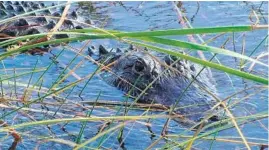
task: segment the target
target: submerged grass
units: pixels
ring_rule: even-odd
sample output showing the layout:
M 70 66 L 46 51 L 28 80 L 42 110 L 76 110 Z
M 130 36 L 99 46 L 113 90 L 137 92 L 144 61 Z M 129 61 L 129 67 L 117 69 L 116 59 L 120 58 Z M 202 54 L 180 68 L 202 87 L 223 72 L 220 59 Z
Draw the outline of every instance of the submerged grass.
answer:
M 62 130 L 66 130 L 62 124 L 67 125 L 76 122 L 82 122 L 81 128 L 76 133 L 72 133 L 76 138 L 76 143 L 68 142 L 65 138 L 59 139 L 52 136 L 48 136 L 49 140 L 60 143 L 72 145 L 74 149 L 80 149 L 85 148 L 91 143 L 99 143 L 97 148 L 103 148 L 104 141 L 108 140 L 114 133 L 118 132 L 118 139 L 121 147 L 128 134 L 124 138 L 124 130 L 130 128 L 130 124 L 142 124 L 150 128 L 155 123 L 143 122 L 141 120 L 174 119 L 179 117 L 171 113 L 167 115 L 160 114 L 156 115 L 146 115 L 151 110 L 152 104 L 142 114 L 136 115 L 130 115 L 130 112 L 136 102 L 145 94 L 147 89 L 151 88 L 153 83 L 149 84 L 145 90 L 139 96 L 134 98 L 134 102 L 128 105 L 127 104 L 131 91 L 128 94 L 126 100 L 120 106 L 116 105 L 109 107 L 103 104 L 97 106 L 97 102 L 102 95 L 100 91 L 92 107 L 84 106 L 85 103 L 78 103 L 66 98 L 73 94 L 77 95 L 83 100 L 85 100 L 84 94 L 88 85 L 91 84 L 91 79 L 104 69 L 109 69 L 101 63 L 94 72 L 78 79 L 74 74 L 83 64 L 87 60 L 94 61 L 83 53 L 88 46 L 89 41 L 79 49 L 73 49 L 75 56 L 69 59 L 67 63 L 48 88 L 43 87 L 43 82 L 46 82 L 45 75 L 60 62 L 59 57 L 72 46 L 61 50 L 56 55 L 52 57 L 53 61 L 47 66 L 42 68 L 38 66 L 39 59 L 37 59 L 35 65 L 30 71 L 18 73 L 17 67 L 13 69 L 13 75 L 0 75 L 2 97 L 1 102 L 8 98 L 5 94 L 11 91 L 10 100 L 7 105 L 0 103 L 0 107 L 8 109 L 7 113 L 2 113 L 0 119 L 4 120 L 14 117 L 13 120 L 16 120 L 16 114 L 22 113 L 33 121 L 16 124 L 1 128 L 0 132 L 10 132 L 10 130 L 18 130 L 23 136 L 26 132 L 20 129 L 33 129 L 36 127 L 45 127 L 50 131 L 49 125 L 54 126 L 60 125 Z M 267 29 L 268 25 L 246 25 L 244 26 L 233 26 L 181 29 L 150 31 L 134 32 L 123 32 L 119 31 L 94 28 L 70 30 L 59 32 L 53 31 L 52 34 L 68 34 L 73 36 L 71 38 L 61 39 L 51 39 L 47 41 L 23 46 L 0 54 L 0 60 L 4 60 L 13 56 L 18 53 L 25 52 L 33 48 L 51 44 L 59 44 L 76 41 L 107 39 L 115 39 L 122 42 L 129 43 L 139 46 L 146 47 L 151 50 L 185 59 L 209 68 L 215 69 L 219 71 L 237 76 L 237 78 L 245 79 L 265 85 L 261 89 L 268 86 L 268 79 L 263 77 L 246 72 L 236 67 L 229 67 L 216 63 L 191 56 L 167 49 L 157 45 L 172 46 L 178 48 L 186 48 L 191 50 L 209 52 L 215 54 L 224 55 L 228 57 L 241 59 L 241 66 L 245 65 L 249 62 L 258 64 L 268 69 L 268 65 L 258 60 L 251 58 L 261 44 L 267 39 L 268 35 L 261 41 L 249 55 L 237 53 L 226 49 L 206 45 L 215 40 L 216 38 L 209 39 L 208 43 L 200 44 L 167 38 L 167 36 L 186 36 L 192 34 L 208 34 L 244 32 Z M 240 125 L 263 119 L 269 117 L 265 112 L 257 113 L 249 116 L 241 117 L 235 117 L 229 109 L 252 96 L 254 92 L 228 106 L 224 103 L 229 99 L 238 94 L 228 96 L 223 100 L 216 98 L 219 102 L 215 107 L 220 104 L 224 107 L 229 118 L 224 120 L 207 125 L 195 132 L 190 136 L 186 133 L 193 129 L 204 121 L 187 128 L 177 135 L 166 134 L 165 132 L 160 133 L 159 138 L 148 145 L 148 150 L 154 147 L 164 140 L 169 141 L 159 147 L 174 148 L 184 148 L 191 149 L 198 139 L 219 141 L 218 135 L 213 138 L 209 136 L 234 127 L 238 132 L 242 141 L 224 140 L 220 140 L 233 143 L 244 143 L 249 150 L 251 145 L 258 145 L 257 143 L 248 141 L 241 130 Z M 35 39 L 50 36 L 50 32 L 40 34 L 18 37 L 0 42 L 0 47 L 5 47 L 13 45 L 20 41 L 25 41 L 28 39 Z M 88 123 L 103 123 L 102 129 L 99 129 L 96 135 L 88 139 L 84 139 L 85 131 L 87 127 L 89 127 Z M 42 114 L 43 108 L 48 113 L 41 119 L 35 120 L 30 111 Z M 0 21 L 0 24 L 6 23 L 32 13 L 30 12 L 25 14 Z M 35 12 L 66 5 L 65 3 L 54 6 L 34 11 Z M 26 83 L 18 81 L 25 76 L 30 76 Z M 77 79 L 64 83 L 72 74 Z M 41 110 L 30 108 L 34 105 L 40 105 Z M 65 19 L 62 15 L 58 28 Z M 23 87 L 22 98 L 20 98 L 20 87 Z M 72 91 L 76 88 L 80 88 L 79 92 L 75 93 Z M 51 105 L 55 105 L 53 110 L 48 104 L 51 101 Z M 4 86 L 8 84 L 10 87 L 4 90 Z M 185 136 L 188 140 L 179 140 Z M 11 95 L 13 90 L 16 97 Z M 108 114 L 116 111 L 115 115 Z M 72 69 L 68 69 L 73 65 L 76 65 Z M 68 118 L 61 118 L 64 116 L 71 116 Z M 77 62 L 82 56 L 83 60 Z M 82 81 L 86 83 L 81 87 Z M 164 130 L 168 128 L 165 123 Z M 31 84 L 35 78 L 35 84 Z M 98 116 L 93 115 L 97 111 Z M 126 106 L 122 113 L 123 106 Z M 100 115 L 105 113 L 105 117 Z M 130 132 L 135 132 L 133 128 Z M 68 6 L 64 11 L 67 12 Z M 153 133 L 147 133 L 149 136 Z M 34 92 L 38 93 L 37 97 Z M 172 113 L 173 107 L 170 108 Z M 96 125 L 92 127 L 98 128 Z M 60 111 L 67 112 L 66 114 Z M 53 114 L 52 117 L 48 114 Z M 229 123 L 224 125 L 222 123 Z M 169 145 L 171 141 L 172 145 Z

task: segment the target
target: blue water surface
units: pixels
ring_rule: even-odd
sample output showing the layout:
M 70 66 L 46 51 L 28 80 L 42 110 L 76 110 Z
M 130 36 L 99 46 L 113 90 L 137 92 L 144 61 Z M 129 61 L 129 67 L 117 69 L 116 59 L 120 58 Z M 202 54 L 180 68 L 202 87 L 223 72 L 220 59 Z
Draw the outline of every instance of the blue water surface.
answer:
M 134 31 L 177 29 L 183 28 L 183 22 L 179 22 L 179 15 L 173 2 L 92 2 L 94 11 L 88 14 L 84 12 L 82 15 L 87 15 L 98 27 L 129 32 Z M 60 94 L 62 98 L 67 97 L 68 101 L 59 110 L 58 115 L 48 115 L 48 113 L 57 111 L 60 105 L 48 105 L 61 102 L 63 101 L 50 96 L 43 100 L 48 103 L 47 108 L 38 104 L 33 104 L 29 108 L 42 111 L 41 112 L 23 111 L 19 111 L 4 118 L 10 125 L 39 120 L 45 120 L 61 118 L 69 118 L 80 114 L 86 114 L 87 110 L 83 109 L 81 101 L 95 101 L 99 94 L 99 100 L 120 102 L 126 100 L 125 93 L 107 84 L 99 75 L 95 75 L 87 84 L 87 80 L 86 80 Z M 192 27 L 206 27 L 250 25 L 256 22 L 255 16 L 251 15 L 253 9 L 259 17 L 259 24 L 268 24 L 268 2 L 184 2 L 177 5 L 180 5 L 179 9 L 184 16 L 189 20 Z M 98 147 L 102 149 L 144 149 L 148 147 L 160 137 L 166 119 L 152 119 L 135 122 L 128 122 L 123 130 L 123 136 L 124 146 L 120 146 L 118 138 L 119 133 L 117 129 L 87 145 L 90 150 Z M 67 124 L 63 123 L 55 125 L 28 127 L 18 130 L 23 139 L 16 149 L 72 149 L 72 147 L 60 142 L 50 141 L 50 139 L 60 139 L 72 142 L 76 142 L 77 136 L 83 123 L 72 122 Z M 228 38 L 228 41 L 224 48 L 238 53 L 242 53 L 242 43 L 245 43 L 245 47 L 244 55 L 250 55 L 253 51 L 266 36 L 269 32 L 266 30 L 256 30 L 248 32 L 228 33 L 209 43 L 210 46 L 221 47 Z M 255 88 L 244 92 L 231 99 L 231 103 L 240 100 L 243 101 L 231 109 L 235 116 L 244 116 L 261 113 L 268 113 L 268 91 Z M 19 73 L 28 72 L 32 70 L 37 62 L 36 68 L 40 69 L 50 66 L 53 54 L 49 53 L 42 56 L 34 56 L 26 54 L 20 54 L 13 57 L 9 57 L 3 60 L 0 66 L 2 77 L 6 74 L 13 76 L 14 72 Z M 224 99 L 232 94 L 252 86 L 261 86 L 261 84 L 246 80 L 233 75 L 229 75 L 217 70 L 212 69 L 213 75 L 216 81 L 216 85 L 220 98 Z M 76 55 L 71 49 L 65 46 L 59 46 L 53 48 L 52 52 L 55 56 L 61 53 L 57 60 L 60 64 L 53 64 L 51 68 L 43 75 L 42 81 L 42 85 L 38 84 L 44 88 L 50 88 L 64 69 Z M 239 127 L 248 141 L 260 143 L 267 143 L 268 127 L 268 119 L 263 119 L 258 122 L 252 122 Z M 5 82 L 3 86 L 5 91 L 13 99 L 21 100 L 21 96 L 26 88 L 20 84 L 27 85 L 31 77 L 31 73 L 15 79 L 9 79 L 10 83 Z M 198 140 L 194 142 L 193 146 L 198 149 L 245 149 L 245 145 L 236 143 L 207 140 Z M 69 67 L 71 69 L 81 62 L 81 66 L 74 73 L 82 78 L 94 72 L 98 67 L 88 60 L 79 55 Z M 87 122 L 86 126 L 82 139 L 83 142 L 97 135 L 104 122 L 98 121 L 96 122 Z M 124 111 L 124 107 L 118 112 L 120 106 L 112 108 L 95 107 L 91 115 L 96 116 L 107 116 L 122 115 Z M 164 145 L 169 145 L 174 149 L 179 149 L 175 143 L 186 140 L 185 136 L 192 136 L 195 132 L 184 132 L 182 138 L 177 138 L 166 140 L 162 138 L 153 148 L 164 148 Z M 109 39 L 90 41 L 90 45 L 97 47 L 101 44 L 110 49 L 119 47 L 124 48 L 128 47 L 128 44 Z M 224 65 L 233 68 L 238 69 L 241 60 L 223 55 L 216 55 L 217 59 Z M 217 138 L 234 139 L 232 140 L 242 141 L 236 129 L 232 128 L 221 132 L 217 136 Z M 13 138 L 4 132 L 0 132 L 0 149 L 6 149 L 11 145 Z M 168 128 L 168 134 L 181 135 L 185 128 L 172 120 Z M 268 69 L 260 65 L 256 65 L 251 73 L 267 78 Z M 268 46 L 264 41 L 256 50 L 252 56 L 253 58 L 267 52 Z M 202 41 L 194 35 L 193 36 L 197 43 L 202 43 L 218 35 L 219 34 L 207 34 L 201 35 Z M 63 87 L 78 79 L 71 75 L 57 88 Z M 42 74 L 42 72 L 36 72 L 32 78 L 30 84 L 34 84 Z M 190 41 L 187 36 L 170 36 L 166 38 Z M 131 110 L 128 115 L 140 115 L 144 113 L 144 110 Z M 68 45 L 79 48 L 86 42 L 73 42 Z M 0 114 L 9 113 L 14 109 L 2 109 Z M 268 61 L 266 56 L 259 60 L 267 65 Z M 251 64 L 249 61 L 243 71 L 247 71 Z M 250 147 L 255 150 L 261 148 L 255 144 Z M 209 53 L 205 53 L 206 58 L 210 59 L 213 55 Z M 38 92 L 34 92 L 32 99 L 38 98 Z M 185 50 L 198 57 L 196 53 L 186 48 Z M 168 47 L 176 51 L 180 49 L 173 47 Z M 158 114 L 161 112 L 150 112 L 148 114 Z M 82 54 L 87 55 L 87 50 L 83 50 Z M 16 104 L 17 107 L 22 106 L 21 102 Z M 15 89 L 14 82 L 18 83 Z M 117 123 L 112 123 L 111 126 L 117 125 Z M 81 92 L 86 83 L 86 88 Z M 217 62 L 216 58 L 212 62 Z M 132 98 L 128 100 L 132 103 Z M 149 127 L 146 125 L 148 120 Z M 73 7 L 78 4 L 74 3 Z M 78 103 L 81 105 L 74 105 Z

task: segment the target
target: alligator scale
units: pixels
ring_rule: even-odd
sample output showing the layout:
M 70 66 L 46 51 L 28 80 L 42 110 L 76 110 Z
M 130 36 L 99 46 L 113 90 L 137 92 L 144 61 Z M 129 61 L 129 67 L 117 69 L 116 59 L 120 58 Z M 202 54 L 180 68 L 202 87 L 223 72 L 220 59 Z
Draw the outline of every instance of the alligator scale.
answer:
M 199 73 L 202 67 L 185 60 L 179 60 L 178 58 L 170 56 L 156 56 L 145 50 L 132 48 L 129 50 L 124 52 L 118 49 L 114 52 L 108 51 L 102 46 L 99 47 L 99 57 L 98 61 L 104 63 L 105 65 L 113 63 L 114 65 L 110 68 L 114 75 L 104 72 L 102 76 L 106 82 L 130 94 L 134 97 L 139 97 L 138 101 L 142 103 L 157 103 L 168 107 L 175 106 L 174 112 L 184 116 L 188 120 L 187 123 L 195 124 L 205 117 L 206 115 L 210 114 L 213 116 L 207 120 L 209 121 L 216 121 L 220 119 L 222 114 L 222 109 L 218 107 L 212 109 L 217 102 L 212 95 L 217 95 L 213 78 L 211 77 L 208 69 L 204 69 L 201 73 Z M 54 27 L 58 20 L 58 19 L 46 17 L 49 16 L 53 16 L 60 17 L 63 10 L 54 8 L 37 13 L 32 13 L 31 15 L 40 17 L 27 18 L 27 17 L 19 19 L 8 24 L 2 25 L 0 32 L 1 36 L 10 37 L 29 35 L 32 34 L 48 32 Z M 3 2 L 0 2 L 0 12 L 1 18 L 8 18 L 23 13 L 46 7 L 44 3 L 40 2 L 14 2 L 7 1 Z M 80 17 L 76 10 L 82 9 L 75 5 L 67 16 L 69 20 L 64 21 L 63 26 L 58 30 L 71 29 L 80 29 L 84 27 L 71 20 L 77 20 Z M 53 38 L 65 38 L 69 35 L 57 35 Z M 185 123 L 187 121 L 181 121 Z
M 56 23 L 60 20 L 61 14 L 64 9 L 64 7 L 48 9 L 42 11 L 34 12 L 39 9 L 47 8 L 43 2 L 15 1 L 0 1 L 0 18 L 5 19 L 28 12 L 32 12 L 28 15 L 19 18 L 14 21 L 9 22 L 2 25 L 0 29 L 1 37 L 3 40 L 5 36 L 9 38 L 11 37 L 22 36 L 48 32 L 55 27 Z M 83 7 L 79 6 L 72 7 L 66 17 L 67 19 L 63 22 L 62 26 L 58 30 L 60 31 L 70 29 L 81 29 L 91 22 L 87 16 L 80 17 L 77 12 L 82 13 L 87 8 Z M 60 38 L 68 38 L 68 34 L 58 34 L 53 37 L 57 39 Z M 78 22 L 84 22 L 84 25 L 79 24 Z M 50 5 L 55 6 L 54 2 Z

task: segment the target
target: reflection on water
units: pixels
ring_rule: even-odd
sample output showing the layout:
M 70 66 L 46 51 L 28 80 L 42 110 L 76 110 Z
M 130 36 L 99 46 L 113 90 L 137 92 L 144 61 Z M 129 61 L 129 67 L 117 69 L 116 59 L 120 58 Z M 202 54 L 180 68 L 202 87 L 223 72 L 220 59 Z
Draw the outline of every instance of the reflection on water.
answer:
M 182 22 L 180 22 L 175 6 L 172 2 L 79 2 L 77 5 L 81 6 L 81 11 L 79 15 L 88 16 L 91 24 L 108 29 L 127 31 L 139 31 L 150 30 L 173 29 L 182 28 Z M 45 98 L 46 105 L 35 104 L 30 107 L 32 109 L 29 113 L 21 112 L 12 115 L 5 119 L 11 124 L 16 124 L 25 122 L 45 119 L 68 118 L 87 114 L 87 110 L 91 110 L 92 106 L 80 104 L 81 99 L 85 101 L 95 101 L 101 91 L 100 100 L 113 101 L 121 101 L 126 100 L 124 93 L 111 86 L 102 81 L 97 74 L 87 83 L 86 81 L 79 84 L 72 89 L 68 90 L 61 95 L 64 99 L 58 99 L 54 97 Z M 193 27 L 206 27 L 240 25 L 249 25 L 256 21 L 253 17 L 249 18 L 253 9 L 259 15 L 261 24 L 267 24 L 267 19 L 268 13 L 267 2 L 177 2 L 176 5 L 181 12 L 190 22 Z M 119 149 L 122 141 L 121 148 L 134 149 L 144 149 L 160 137 L 165 119 L 152 119 L 152 120 L 137 122 L 131 122 L 126 125 L 123 130 L 123 136 L 118 139 L 119 133 L 113 132 L 94 142 L 88 146 L 93 147 Z M 70 144 L 75 141 L 83 123 L 63 123 L 56 125 L 47 125 L 19 130 L 23 137 L 22 143 L 18 145 L 20 149 L 31 149 L 35 148 L 44 149 L 51 147 L 57 149 L 71 148 L 69 146 L 48 140 L 52 138 L 70 140 Z M 227 41 L 224 48 L 241 53 L 243 38 L 245 41 L 245 54 L 249 56 L 268 33 L 264 30 L 250 32 L 230 34 L 225 34 L 208 44 L 213 46 L 220 47 Z M 231 100 L 232 103 L 243 99 L 242 103 L 231 109 L 237 116 L 246 115 L 267 111 L 268 107 L 267 104 L 268 92 L 257 89 L 251 89 L 241 93 Z M 223 73 L 213 69 L 213 74 L 217 82 L 217 88 L 219 92 L 219 96 L 223 99 L 232 94 L 257 84 L 234 76 L 230 76 L 232 83 L 228 77 Z M 7 74 L 13 74 L 15 68 L 33 68 L 37 62 L 38 68 L 46 67 L 51 64 L 50 53 L 43 56 L 31 56 L 22 54 L 15 57 L 4 60 L 5 68 L 12 69 Z M 267 139 L 267 130 L 261 127 L 260 123 L 267 127 L 267 120 L 263 120 L 258 123 L 252 123 L 245 125 L 241 128 L 246 137 L 259 138 Z M 107 123 L 97 121 L 97 122 L 87 122 L 84 134 L 82 138 L 85 140 L 92 138 L 101 130 L 110 125 L 113 126 L 116 122 L 111 122 Z M 68 67 L 73 68 L 83 60 L 83 64 L 74 72 L 81 77 L 94 72 L 98 67 L 83 57 L 79 57 Z M 49 88 L 58 77 L 64 69 L 58 64 L 54 64 L 42 78 L 42 87 Z M 125 107 L 114 109 L 110 107 L 104 108 L 97 105 L 90 115 L 95 116 L 100 116 L 123 115 Z M 115 40 L 104 39 L 106 40 L 93 40 L 90 44 L 96 47 L 100 44 L 111 48 L 127 46 Z M 233 68 L 237 68 L 240 60 L 220 55 L 216 55 L 222 64 Z M 76 54 L 72 51 L 64 50 L 57 60 L 62 64 L 69 65 L 70 61 Z M 232 144 L 228 143 L 214 142 L 212 149 L 236 149 L 243 148 L 245 145 Z M 170 122 L 168 129 L 168 133 L 177 134 L 181 133 L 185 129 L 174 122 Z M 197 141 L 195 146 L 206 150 L 212 141 Z M 237 131 L 233 129 L 221 132 L 219 135 L 224 136 L 234 136 L 238 137 Z M 8 139 L 2 140 L 0 145 L 4 150 L 12 144 L 12 139 L 9 135 Z M 263 43 L 255 51 L 254 55 L 257 56 L 267 50 L 267 46 Z M 252 72 L 261 76 L 260 72 L 266 73 L 268 69 L 257 65 Z M 30 80 L 30 76 L 26 76 L 15 79 L 17 83 L 22 83 L 26 84 Z M 166 143 L 173 145 L 173 141 L 162 140 L 154 147 L 161 147 Z M 130 110 L 129 115 L 141 115 L 145 110 Z M 63 86 L 77 79 L 71 76 L 64 80 Z M 42 73 L 34 73 L 31 83 L 35 83 Z M 85 42 L 80 43 L 78 42 L 69 44 L 73 47 L 80 48 Z M 204 41 L 206 41 L 217 35 L 201 35 Z M 52 52 L 56 55 L 60 53 L 62 49 L 61 47 L 55 47 Z M 15 90 L 12 85 L 6 84 L 6 88 L 10 90 L 14 95 Z M 190 40 L 184 36 L 170 38 L 188 41 Z M 23 88 L 17 88 L 17 93 L 23 94 Z M 205 54 L 208 59 L 213 56 L 210 54 Z M 23 72 L 22 70 L 16 69 L 17 74 Z M 12 111 L 9 108 L 0 113 Z M 266 58 L 262 58 L 261 61 L 267 63 Z M 40 93 L 35 93 L 36 97 L 31 97 L 36 99 Z M 6 134 L 1 133 L 0 137 L 5 137 Z M 195 37 L 198 43 L 202 43 L 199 39 Z M 0 74 L 6 74 L 2 69 Z M 246 72 L 250 64 L 247 63 Z M 18 99 L 21 97 L 12 95 Z M 17 107 L 22 106 L 18 102 Z M 81 94 L 83 87 L 86 87 Z M 151 112 L 158 114 L 161 112 Z M 190 131 L 190 136 L 194 133 Z M 257 146 L 252 149 L 258 149 Z M 87 54 L 86 49 L 84 54 Z

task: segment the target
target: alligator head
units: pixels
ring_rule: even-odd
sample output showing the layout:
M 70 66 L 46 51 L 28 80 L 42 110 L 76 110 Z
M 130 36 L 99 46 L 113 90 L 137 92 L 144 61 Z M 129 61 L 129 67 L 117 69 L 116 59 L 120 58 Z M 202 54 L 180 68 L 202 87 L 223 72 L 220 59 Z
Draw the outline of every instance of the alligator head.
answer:
M 158 56 L 153 55 L 147 51 L 141 50 L 136 50 L 128 51 L 124 53 L 120 51 L 116 52 L 109 52 L 104 50 L 104 47 L 100 46 L 100 58 L 105 64 L 105 65 L 113 63 L 111 70 L 113 74 L 105 73 L 101 74 L 105 81 L 121 90 L 131 94 L 134 98 L 143 103 L 157 103 L 168 107 L 175 106 L 175 112 L 185 117 L 184 123 L 195 123 L 199 121 L 209 114 L 216 113 L 208 121 L 216 121 L 219 117 L 216 112 L 219 108 L 212 110 L 213 107 L 217 102 L 211 94 L 217 94 L 214 84 L 206 69 L 199 73 L 202 67 L 191 63 L 185 60 L 181 60 L 175 57 L 169 56 Z
M 109 60 L 110 63 L 114 59 L 115 63 L 111 69 L 116 75 L 113 75 L 106 79 L 105 80 L 109 83 L 113 85 L 126 92 L 131 92 L 133 96 L 137 96 L 140 93 L 162 72 L 163 68 L 160 63 L 159 63 L 153 59 L 150 55 L 148 55 L 144 52 L 135 51 L 133 52 L 129 52 L 122 54 L 115 59 L 115 55 L 110 59 Z

